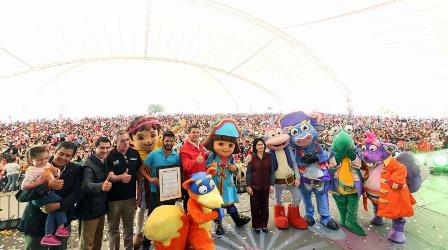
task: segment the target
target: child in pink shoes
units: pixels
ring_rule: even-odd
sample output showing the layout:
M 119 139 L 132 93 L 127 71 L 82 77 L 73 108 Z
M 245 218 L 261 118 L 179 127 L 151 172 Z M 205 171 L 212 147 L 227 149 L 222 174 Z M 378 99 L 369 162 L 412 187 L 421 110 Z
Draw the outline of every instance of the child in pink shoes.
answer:
M 48 163 L 49 155 L 48 149 L 44 146 L 37 146 L 30 149 L 28 152 L 29 161 L 32 161 L 32 166 L 28 167 L 22 185 L 22 190 L 30 190 L 38 186 L 55 179 L 55 175 L 58 175 L 59 170 Z M 64 225 L 67 223 L 67 216 L 65 212 L 61 210 L 57 210 L 48 214 L 46 222 L 45 235 L 41 241 L 41 245 L 48 246 L 57 246 L 61 244 L 60 240 L 55 236 L 64 237 L 70 237 L 70 229 Z M 54 191 L 50 190 L 43 198 L 31 201 L 32 205 L 41 207 L 51 203 L 59 202 L 61 199 Z

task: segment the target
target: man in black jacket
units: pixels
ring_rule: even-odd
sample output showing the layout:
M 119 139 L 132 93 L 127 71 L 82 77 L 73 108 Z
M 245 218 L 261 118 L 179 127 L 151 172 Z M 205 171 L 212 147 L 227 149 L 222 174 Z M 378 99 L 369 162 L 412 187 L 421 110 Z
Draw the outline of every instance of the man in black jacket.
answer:
M 45 234 L 46 213 L 50 213 L 58 209 L 62 209 L 66 212 L 68 220 L 67 225 L 74 219 L 75 213 L 75 204 L 82 198 L 81 189 L 81 170 L 79 165 L 70 162 L 73 157 L 76 153 L 76 145 L 70 142 L 64 141 L 57 146 L 54 156 L 50 163 L 61 170 L 60 178 L 27 191 L 21 191 L 15 196 L 19 202 L 29 202 L 25 209 L 23 216 L 19 225 L 19 230 L 24 232 L 25 250 L 32 250 L 49 249 L 40 245 L 40 240 Z M 62 202 L 53 203 L 45 205 L 42 209 L 40 207 L 33 205 L 30 201 L 43 197 L 49 189 L 55 190 L 56 194 L 62 198 Z M 61 238 L 61 246 L 49 248 L 55 250 L 63 250 L 67 249 L 67 237 Z
M 79 216 L 81 225 L 80 240 L 80 249 L 84 250 L 101 249 L 103 235 L 105 216 L 108 210 L 106 193 L 111 189 L 112 185 L 110 181 L 112 174 L 108 172 L 106 161 L 108 155 L 111 147 L 111 143 L 109 139 L 105 137 L 100 137 L 95 143 L 94 152 L 89 155 L 82 163 L 82 169 L 83 177 L 81 187 L 83 198 L 79 204 L 80 212 Z

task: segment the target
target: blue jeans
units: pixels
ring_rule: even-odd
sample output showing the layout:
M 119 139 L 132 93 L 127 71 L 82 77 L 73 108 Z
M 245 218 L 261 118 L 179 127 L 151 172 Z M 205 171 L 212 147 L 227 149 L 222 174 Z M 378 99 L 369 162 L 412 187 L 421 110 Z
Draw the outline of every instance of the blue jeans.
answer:
M 46 235 L 53 234 L 55 233 L 56 229 L 57 225 L 58 226 L 64 225 L 67 221 L 67 217 L 65 212 L 61 210 L 57 210 L 47 215 L 45 233 Z M 61 199 L 58 195 L 53 192 L 51 192 L 42 198 L 35 200 L 32 201 L 33 204 L 40 207 L 44 205 L 61 201 Z
M 17 186 L 17 182 L 19 175 L 20 174 L 10 174 L 12 175 L 7 175 L 8 182 L 5 187 L 5 190 L 13 191 L 15 190 Z
M 312 193 L 314 193 L 317 205 L 318 212 L 321 217 L 321 223 L 326 225 L 329 220 L 331 220 L 329 209 L 328 191 L 330 186 L 330 182 L 324 182 L 323 187 L 319 188 L 314 187 L 308 188 L 302 182 L 299 187 L 302 194 L 305 205 L 305 210 L 306 216 L 314 218 L 314 207 L 312 201 Z

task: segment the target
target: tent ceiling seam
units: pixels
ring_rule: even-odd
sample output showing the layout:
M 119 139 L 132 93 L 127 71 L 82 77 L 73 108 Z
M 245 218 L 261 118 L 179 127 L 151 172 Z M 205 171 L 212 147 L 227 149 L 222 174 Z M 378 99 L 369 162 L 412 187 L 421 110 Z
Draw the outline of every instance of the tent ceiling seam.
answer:
M 237 111 L 239 112 L 239 106 L 238 102 L 234 96 L 231 92 L 225 85 L 225 84 L 214 76 L 208 71 L 206 69 L 198 67 L 202 71 L 219 84 L 231 98 L 233 101 Z
M 277 35 L 275 36 L 265 44 L 258 49 L 239 64 L 229 71 L 231 73 L 232 73 L 255 57 L 256 56 L 263 50 L 273 42 L 278 37 Z
M 0 46 L 0 49 L 10 56 L 17 60 L 31 69 L 33 68 L 33 66 L 26 62 L 22 59 L 12 53 L 4 48 Z
M 151 4 L 151 0 L 148 0 L 147 3 L 146 23 L 145 36 L 145 41 L 144 57 L 147 57 L 148 55 L 148 43 L 149 37 L 150 19 L 150 14 Z
M 99 57 L 95 58 L 80 59 L 69 61 L 65 61 L 37 66 L 25 71 L 22 71 L 7 75 L 0 76 L 0 80 L 10 78 L 40 70 L 78 63 L 87 63 L 107 61 L 122 60 L 144 60 L 162 62 L 168 62 L 178 64 L 188 65 L 212 70 L 218 72 L 234 77 L 248 83 L 257 88 L 272 96 L 281 103 L 281 98 L 270 90 L 258 83 L 252 80 L 246 78 L 238 74 L 232 73 L 226 70 L 209 65 L 206 65 L 189 61 L 159 57 Z
M 389 1 L 388 1 L 377 4 L 367 7 L 355 10 L 350 11 L 333 16 L 320 19 L 303 23 L 299 24 L 282 27 L 282 29 L 291 29 L 314 24 L 329 21 L 343 17 L 361 13 L 368 11 L 374 10 L 380 7 L 398 2 L 402 0 L 391 0 Z

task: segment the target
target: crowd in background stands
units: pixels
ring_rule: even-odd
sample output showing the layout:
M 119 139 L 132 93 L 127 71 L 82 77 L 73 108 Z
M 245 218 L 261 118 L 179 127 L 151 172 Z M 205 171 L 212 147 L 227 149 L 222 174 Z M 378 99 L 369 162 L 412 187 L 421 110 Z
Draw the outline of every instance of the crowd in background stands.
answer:
M 103 135 L 111 138 L 111 133 L 116 129 L 127 126 L 134 116 L 119 116 L 108 118 L 86 118 L 78 120 L 43 120 L 24 122 L 0 123 L 0 149 L 2 153 L 0 165 L 0 178 L 2 178 L 6 164 L 5 153 L 12 155 L 20 165 L 23 172 L 27 165 L 25 151 L 34 145 L 47 145 L 51 152 L 58 143 L 63 140 L 73 141 L 78 147 L 78 151 L 73 160 L 79 164 L 89 153 L 95 140 Z M 396 117 L 388 118 L 365 116 L 331 115 L 325 114 L 322 118 L 322 123 L 326 126 L 326 130 L 321 133 L 321 142 L 328 147 L 331 143 L 331 129 L 336 126 L 343 128 L 348 125 L 352 126 L 356 145 L 362 144 L 364 132 L 368 130 L 373 132 L 384 141 L 395 144 L 402 150 L 427 151 L 443 149 L 447 148 L 448 138 L 448 119 L 408 119 Z M 180 148 L 187 135 L 187 129 L 190 124 L 200 124 L 202 133 L 200 138 L 203 140 L 207 137 L 210 127 L 221 118 L 232 117 L 237 121 L 243 134 L 240 143 L 244 153 L 250 150 L 250 144 L 254 138 L 264 135 L 266 128 L 276 123 L 282 114 L 217 114 L 213 115 L 162 115 L 156 116 L 163 125 L 165 130 L 177 126 L 181 122 L 185 123 L 184 130 L 177 134 L 175 148 Z

